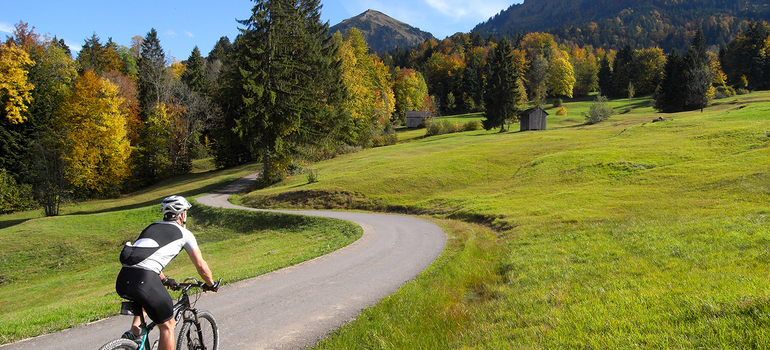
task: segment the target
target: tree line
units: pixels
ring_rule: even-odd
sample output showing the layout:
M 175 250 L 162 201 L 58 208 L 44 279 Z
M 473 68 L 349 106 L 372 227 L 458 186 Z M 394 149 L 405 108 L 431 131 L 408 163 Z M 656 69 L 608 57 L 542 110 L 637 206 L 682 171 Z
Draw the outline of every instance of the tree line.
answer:
M 675 52 L 665 55 L 661 49 L 638 49 L 628 46 L 618 51 L 558 43 L 550 33 L 532 33 L 507 40 L 484 39 L 476 33 L 457 34 L 443 40 L 428 39 L 413 49 L 400 49 L 378 56 L 371 54 L 368 45 L 356 29 L 344 34 L 328 32 L 328 24 L 321 22 L 319 0 L 258 0 L 246 19 L 239 21 L 240 34 L 233 41 L 223 36 L 204 58 L 197 46 L 184 62 L 166 56 L 154 29 L 132 39 L 130 48 L 96 36 L 88 37 L 75 59 L 64 41 L 39 35 L 23 21 L 0 47 L 0 212 L 43 206 L 47 215 L 56 215 L 64 200 L 111 197 L 145 187 L 171 176 L 191 172 L 193 159 L 212 157 L 219 168 L 257 161 L 263 163 L 263 183 L 270 184 L 301 167 L 301 161 L 322 159 L 363 148 L 395 143 L 395 127 L 404 124 L 407 110 L 431 110 L 437 114 L 486 111 L 488 130 L 510 121 L 531 101 L 542 104 L 548 96 L 562 97 L 585 96 L 597 90 L 611 98 L 655 93 L 657 106 L 662 112 L 701 107 L 703 100 L 694 97 L 674 98 L 665 90 L 684 81 L 701 81 L 706 85 L 693 84 L 693 91 L 705 90 L 706 102 L 717 93 L 729 94 L 738 89 L 765 89 L 770 68 L 767 58 L 767 24 L 758 22 L 716 53 L 705 50 L 698 40 L 679 62 Z M 664 101 L 688 101 L 669 109 Z

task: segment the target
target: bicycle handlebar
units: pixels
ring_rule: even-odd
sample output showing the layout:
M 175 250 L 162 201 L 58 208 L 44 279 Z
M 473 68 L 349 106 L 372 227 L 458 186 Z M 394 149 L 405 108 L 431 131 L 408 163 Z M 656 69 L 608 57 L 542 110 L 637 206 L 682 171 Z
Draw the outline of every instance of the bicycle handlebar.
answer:
M 218 291 L 218 287 L 221 285 L 222 278 L 215 282 L 213 287 L 208 287 L 204 281 L 199 281 L 193 277 L 189 277 L 184 280 L 186 282 L 177 283 L 176 290 L 182 290 L 186 292 L 191 288 L 200 288 L 205 291 Z M 186 281 L 193 281 L 192 283 Z

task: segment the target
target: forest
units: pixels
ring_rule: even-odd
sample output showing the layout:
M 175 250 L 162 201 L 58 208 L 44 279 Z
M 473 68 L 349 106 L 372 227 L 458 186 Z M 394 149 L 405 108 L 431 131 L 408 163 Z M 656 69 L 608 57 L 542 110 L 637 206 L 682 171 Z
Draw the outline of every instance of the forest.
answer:
M 19 22 L 0 47 L 0 213 L 43 207 L 46 215 L 57 215 L 62 202 L 119 196 L 155 184 L 165 178 L 190 172 L 193 160 L 212 157 L 219 168 L 260 161 L 264 169 L 261 184 L 269 185 L 302 168 L 303 163 L 397 142 L 396 129 L 404 125 L 406 111 L 432 111 L 435 116 L 484 111 L 486 130 L 514 121 L 518 111 L 553 100 L 598 94 L 611 98 L 653 94 L 655 108 L 662 112 L 703 109 L 714 99 L 770 88 L 770 27 L 761 21 L 747 23 L 720 46 L 706 26 L 688 32 L 686 49 L 668 51 L 659 47 L 598 45 L 589 40 L 567 40 L 546 31 L 482 37 L 479 32 L 459 33 L 443 40 L 427 39 L 415 48 L 399 48 L 389 53 L 374 55 L 358 30 L 330 34 L 328 23 L 321 23 L 319 0 L 284 1 L 259 0 L 240 26 L 240 33 L 233 41 L 223 36 L 204 57 L 197 46 L 183 62 L 166 56 L 155 29 L 132 39 L 130 48 L 96 36 L 88 37 L 75 58 L 64 41 L 36 33 L 29 23 Z

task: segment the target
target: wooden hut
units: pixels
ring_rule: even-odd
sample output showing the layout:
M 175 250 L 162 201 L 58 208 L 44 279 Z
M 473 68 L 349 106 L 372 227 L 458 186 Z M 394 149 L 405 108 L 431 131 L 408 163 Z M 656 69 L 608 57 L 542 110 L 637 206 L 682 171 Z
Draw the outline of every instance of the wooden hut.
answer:
M 432 115 L 430 111 L 407 111 L 406 114 L 406 126 L 409 128 L 417 128 L 424 124 L 426 118 L 428 118 Z
M 532 108 L 528 109 L 519 113 L 520 125 L 520 131 L 535 130 L 546 130 L 546 121 L 548 113 L 539 106 Z

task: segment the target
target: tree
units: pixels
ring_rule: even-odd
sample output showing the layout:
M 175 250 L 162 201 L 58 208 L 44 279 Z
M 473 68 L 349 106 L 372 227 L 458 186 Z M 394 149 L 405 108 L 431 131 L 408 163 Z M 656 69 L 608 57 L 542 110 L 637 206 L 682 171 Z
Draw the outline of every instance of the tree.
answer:
M 526 98 L 520 95 L 521 93 L 520 87 L 521 79 L 517 72 L 520 71 L 514 66 L 514 62 L 512 58 L 512 49 L 508 41 L 504 39 L 498 45 L 492 52 L 489 62 L 490 69 L 487 80 L 485 98 L 485 118 L 482 122 L 486 131 L 500 126 L 502 132 L 507 121 L 516 120 L 518 113 L 524 107 L 519 103 Z
M 684 56 L 684 78 L 686 82 L 685 89 L 686 109 L 698 109 L 702 110 L 709 105 L 714 96 L 714 89 L 712 85 L 714 77 L 711 71 L 711 65 L 709 61 L 709 56 L 706 54 L 705 47 L 698 48 L 697 35 L 696 40 Z
M 599 67 L 595 55 L 584 49 L 576 49 L 572 56 L 574 61 L 573 65 L 574 69 L 575 81 L 573 92 L 575 96 L 585 96 L 598 88 L 598 75 Z
M 599 70 L 597 74 L 599 93 L 607 95 L 612 89 L 612 78 L 613 80 L 612 64 L 608 56 L 606 55 L 601 58 L 599 65 Z
M 200 51 L 196 45 L 187 61 L 186 69 L 182 76 L 182 80 L 194 93 L 205 93 L 207 90 L 207 82 L 205 77 L 204 64 L 204 59 L 200 56 Z
M 687 97 L 684 93 L 685 89 L 681 88 L 686 84 L 684 61 L 676 49 L 673 52 L 668 55 L 664 69 L 663 79 L 656 91 L 654 98 L 654 107 L 659 111 L 669 113 L 678 112 L 684 110 Z
M 576 81 L 572 64 L 565 58 L 561 57 L 555 57 L 550 63 L 546 79 L 550 90 L 553 95 L 560 96 L 565 96 L 571 98 L 573 97 L 573 89 Z
M 63 102 L 57 123 L 62 133 L 62 146 L 66 177 L 73 186 L 82 193 L 104 196 L 117 194 L 122 181 L 128 177 L 130 172 L 128 161 L 130 152 L 130 147 L 126 134 L 126 117 L 120 107 L 122 102 L 118 96 L 118 88 L 106 79 L 100 78 L 90 71 L 85 71 L 77 81 L 71 95 L 67 96 Z
M 401 123 L 405 123 L 406 112 L 411 111 L 419 111 L 426 110 L 425 102 L 428 95 L 427 86 L 423 77 L 420 73 L 411 69 L 402 68 L 399 72 L 393 84 L 393 88 L 395 99 L 395 109 L 394 114 L 396 119 Z
M 602 91 L 608 96 L 614 98 L 625 98 L 629 97 L 629 87 L 633 83 L 632 79 L 634 76 L 634 63 L 636 55 L 636 51 L 629 45 L 625 45 L 617 54 L 613 62 L 611 90 L 607 92 Z
M 165 96 L 170 79 L 169 73 L 166 68 L 166 59 L 155 29 L 154 28 L 149 31 L 141 44 L 140 57 L 138 61 L 138 70 L 139 74 L 138 93 L 140 104 L 141 115 L 145 117 L 154 110 L 157 105 L 165 101 Z
M 429 92 L 439 99 L 443 111 L 449 112 L 453 112 L 447 100 L 450 93 L 454 94 L 461 94 L 457 89 L 461 83 L 462 73 L 465 68 L 465 63 L 458 54 L 445 54 L 441 52 L 433 52 L 424 65 L 424 74 L 426 81 L 429 85 Z
M 395 100 L 389 71 L 377 57 L 369 54 L 369 48 L 363 36 L 359 30 L 353 28 L 346 34 L 339 51 L 339 60 L 341 61 L 342 81 L 349 94 L 345 108 L 350 114 L 353 119 L 355 133 L 357 137 L 355 142 L 360 145 L 367 146 L 380 131 L 384 127 L 385 123 L 389 123 L 392 113 L 395 109 Z
M 330 46 L 335 42 L 328 37 L 328 25 L 320 23 L 320 3 L 315 0 L 290 1 L 286 0 L 257 0 L 249 19 L 238 22 L 245 26 L 235 44 L 235 61 L 231 75 L 232 93 L 238 97 L 231 113 L 237 115 L 235 129 L 240 139 L 248 144 L 252 152 L 263 159 L 263 180 L 267 182 L 279 181 L 297 151 L 296 146 L 336 132 L 328 129 L 337 123 L 326 119 L 338 116 L 339 108 L 330 108 L 330 104 L 339 103 L 340 78 L 335 71 L 340 68 L 334 58 L 336 47 Z
M 465 111 L 470 112 L 474 112 L 483 108 L 484 75 L 485 63 L 487 53 L 482 47 L 475 47 L 465 52 L 466 67 L 463 71 L 462 78 L 461 89 L 463 97 L 463 106 Z M 474 37 L 472 32 L 470 37 Z
M 658 48 L 639 50 L 634 57 L 632 80 L 636 95 L 648 95 L 653 93 L 660 82 L 666 60 L 662 50 Z
M 34 64 L 27 53 L 11 41 L 0 46 L 0 111 L 4 118 L 14 124 L 23 123 L 27 118 L 24 113 L 26 112 L 31 101 L 31 91 L 34 87 L 29 81 L 26 66 L 30 66 Z
M 548 60 L 542 55 L 536 55 L 531 63 L 530 68 L 527 74 L 527 82 L 531 99 L 535 100 L 539 104 L 543 103 L 547 95 L 548 90 L 547 80 L 549 65 Z
M 770 88 L 770 27 L 764 22 L 756 22 L 751 24 L 745 33 L 739 35 L 729 43 L 720 56 L 722 61 L 722 65 L 728 78 L 728 83 L 737 87 L 746 88 L 754 90 L 761 90 Z
M 94 33 L 91 38 L 85 40 L 85 42 L 80 51 L 77 60 L 80 65 L 81 71 L 90 70 L 94 72 L 98 75 L 111 71 L 125 71 L 123 65 L 123 61 L 118 54 L 117 49 L 117 45 L 110 39 L 106 45 L 102 45 L 98 36 Z

